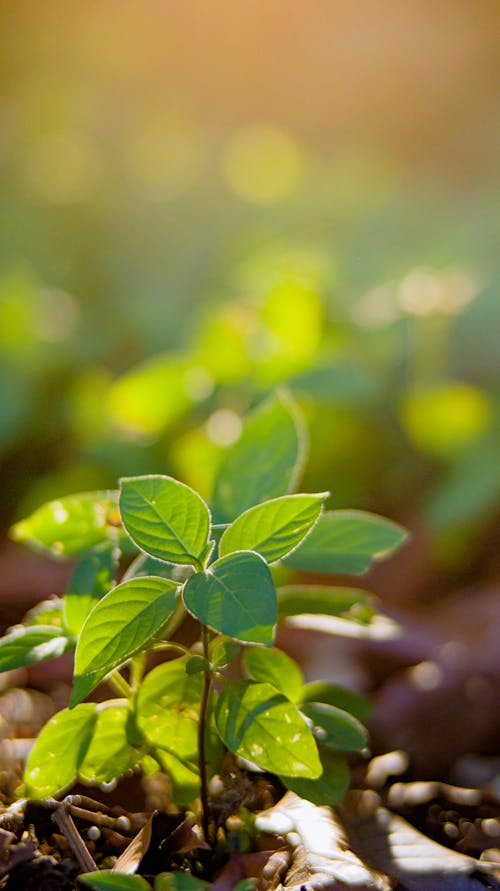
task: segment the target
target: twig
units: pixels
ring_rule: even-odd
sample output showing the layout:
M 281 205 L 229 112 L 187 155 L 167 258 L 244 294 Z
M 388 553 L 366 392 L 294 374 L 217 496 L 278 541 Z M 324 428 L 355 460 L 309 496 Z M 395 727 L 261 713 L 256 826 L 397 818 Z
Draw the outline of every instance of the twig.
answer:
M 97 871 L 98 867 L 83 841 L 68 810 L 67 804 L 64 801 L 53 814 L 52 819 L 57 825 L 67 840 L 77 860 L 82 872 L 90 872 Z

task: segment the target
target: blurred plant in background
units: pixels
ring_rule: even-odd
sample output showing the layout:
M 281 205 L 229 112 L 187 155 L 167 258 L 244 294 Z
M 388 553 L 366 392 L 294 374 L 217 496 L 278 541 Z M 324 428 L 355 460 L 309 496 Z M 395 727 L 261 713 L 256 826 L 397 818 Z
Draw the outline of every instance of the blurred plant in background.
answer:
M 311 430 L 310 488 L 332 487 L 334 505 L 376 510 L 428 531 L 438 567 L 458 572 L 471 565 L 489 540 L 500 501 L 498 352 L 500 268 L 495 254 L 496 184 L 492 32 L 499 15 L 491 6 L 461 3 L 445 12 L 426 4 L 408 3 L 404 16 L 384 2 L 383 34 L 376 2 L 368 3 L 362 17 L 346 2 L 328 10 L 317 0 L 303 14 L 278 1 L 262 20 L 257 9 L 236 12 L 226 1 L 204 14 L 189 3 L 169 5 L 168 13 L 154 3 L 87 4 L 62 12 L 57 3 L 4 5 L 0 161 L 3 179 L 0 302 L 0 468 L 3 480 L 2 527 L 55 495 L 112 485 L 119 474 L 171 473 L 207 494 L 223 447 L 238 437 L 243 414 L 274 386 L 287 386 L 301 405 Z

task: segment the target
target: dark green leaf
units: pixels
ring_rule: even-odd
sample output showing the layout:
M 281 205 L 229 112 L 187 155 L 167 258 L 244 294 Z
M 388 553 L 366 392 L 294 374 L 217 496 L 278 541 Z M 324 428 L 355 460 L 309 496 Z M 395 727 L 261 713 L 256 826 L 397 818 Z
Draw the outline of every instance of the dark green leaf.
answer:
M 256 681 L 267 682 L 271 684 L 293 702 L 300 700 L 303 684 L 303 678 L 302 673 L 297 663 L 281 650 L 276 648 L 250 647 L 245 650 L 244 660 L 247 673 Z
M 151 891 L 151 887 L 147 881 L 140 876 L 109 870 L 102 870 L 84 874 L 82 874 L 78 877 L 81 882 L 97 891 Z
M 374 561 L 386 557 L 406 540 L 408 534 L 401 526 L 374 514 L 353 510 L 338 510 L 324 513 L 308 537 L 285 561 L 288 566 L 301 570 L 335 574 L 363 574 L 368 570 Z
M 28 757 L 24 774 L 25 794 L 29 797 L 40 799 L 63 792 L 75 782 L 79 770 L 84 760 L 93 736 L 97 717 L 97 706 L 91 702 L 77 706 L 74 710 L 64 709 L 51 718 L 41 731 Z
M 347 712 L 328 704 L 316 702 L 309 702 L 301 706 L 301 710 L 312 723 L 312 731 L 318 745 L 339 751 L 361 751 L 367 747 L 367 730 L 357 719 Z
M 255 683 L 251 681 L 237 681 L 228 683 L 220 695 L 216 707 L 216 725 L 223 741 L 230 751 L 264 769 L 277 774 L 314 778 L 320 775 L 321 767 L 315 742 L 306 722 L 294 705 L 268 683 Z
M 303 686 L 301 700 L 303 703 L 312 702 L 320 702 L 329 704 L 350 713 L 355 716 L 358 720 L 363 721 L 368 717 L 372 709 L 371 704 L 360 694 L 328 682 L 316 681 Z
M 330 493 L 309 495 L 302 494 L 283 496 L 253 507 L 243 513 L 226 530 L 221 539 L 219 549 L 220 557 L 238 550 L 252 550 L 258 552 L 270 563 L 276 562 L 291 552 L 305 537 L 311 530 L 320 516 L 324 502 Z
M 204 624 L 223 634 L 241 641 L 265 644 L 272 644 L 274 627 L 277 619 L 277 609 L 276 594 L 270 572 L 264 559 L 255 553 L 242 551 L 224 557 L 212 564 L 206 572 L 193 575 L 185 585 L 183 595 L 186 608 Z
M 117 555 L 115 550 L 111 548 L 93 552 L 85 557 L 77 566 L 73 572 L 64 599 L 64 617 L 65 625 L 72 634 L 78 635 L 88 615 L 97 602 L 112 588 L 117 566 Z
M 137 546 L 151 556 L 173 563 L 199 565 L 207 545 L 210 525 L 210 514 L 207 506 L 201 497 L 189 487 L 168 476 L 153 475 L 121 479 L 120 505 L 122 520 L 126 530 Z
M 74 705 L 87 695 L 111 670 L 122 664 L 151 641 L 165 623 L 176 605 L 176 584 L 166 579 L 147 577 L 129 581 L 117 586 L 97 603 L 83 626 L 76 650 L 74 684 L 70 705 Z
M 121 527 L 117 504 L 118 493 L 109 491 L 98 491 L 72 495 L 44 504 L 28 517 L 14 525 L 11 530 L 11 535 L 15 540 L 24 542 L 36 549 L 49 550 L 54 556 L 69 557 L 75 556 L 107 541 L 117 543 L 121 533 Z
M 374 598 L 372 594 L 356 588 L 323 586 L 317 585 L 296 585 L 283 587 L 277 589 L 278 605 L 278 616 L 281 621 L 290 616 L 305 614 L 315 614 L 337 616 L 366 623 L 374 614 L 373 606 Z
M 50 659 L 61 655 L 71 644 L 70 640 L 63 633 L 59 627 L 35 625 L 31 627 L 19 626 L 10 631 L 6 636 L 0 639 L 0 672 L 4 672 Z
M 293 489 L 302 468 L 305 452 L 305 434 L 290 400 L 282 396 L 271 398 L 246 419 L 241 436 L 225 455 L 216 478 L 214 493 L 214 506 L 219 522 L 232 520 L 251 506 L 287 493 Z
M 350 780 L 349 768 L 343 755 L 320 747 L 319 754 L 323 770 L 322 774 L 319 778 L 315 779 L 281 777 L 285 786 L 299 796 L 317 805 L 324 806 L 332 806 L 342 799 L 349 786 Z
M 195 674 L 205 671 L 211 671 L 212 666 L 210 662 L 200 654 L 193 654 L 188 660 L 186 664 L 186 672 L 188 675 Z
M 209 882 L 205 881 L 185 872 L 172 872 L 168 873 L 160 873 L 155 880 L 155 887 L 154 891 L 201 891 L 209 887 Z

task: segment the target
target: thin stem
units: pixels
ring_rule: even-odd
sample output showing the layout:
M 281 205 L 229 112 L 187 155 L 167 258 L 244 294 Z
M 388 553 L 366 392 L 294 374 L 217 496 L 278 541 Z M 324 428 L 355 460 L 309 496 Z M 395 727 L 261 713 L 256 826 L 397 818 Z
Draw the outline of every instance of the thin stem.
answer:
M 133 658 L 131 668 L 131 687 L 133 694 L 137 693 L 138 690 L 143 677 L 146 664 L 146 653 L 140 653 Z
M 203 834 L 206 842 L 210 844 L 210 815 L 208 795 L 207 767 L 206 750 L 207 720 L 208 706 L 211 682 L 211 675 L 209 670 L 203 671 L 203 680 L 201 701 L 200 708 L 200 716 L 198 728 L 198 741 L 199 763 L 201 808 L 202 812 L 201 817 Z M 209 633 L 206 627 L 202 625 L 202 633 L 203 655 L 209 661 Z
M 130 699 L 132 693 L 132 689 L 125 679 L 123 677 L 118 670 L 114 670 L 106 679 L 111 686 L 119 693 L 124 696 L 128 699 Z
M 169 650 L 173 650 L 178 652 L 185 656 L 190 654 L 189 648 L 175 642 L 164 641 L 154 644 L 152 648 L 154 652 Z

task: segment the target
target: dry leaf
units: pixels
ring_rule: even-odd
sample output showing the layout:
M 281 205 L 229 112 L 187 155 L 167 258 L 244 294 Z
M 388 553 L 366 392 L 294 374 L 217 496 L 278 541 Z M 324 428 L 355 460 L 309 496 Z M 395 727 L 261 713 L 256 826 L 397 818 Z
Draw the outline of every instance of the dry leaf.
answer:
M 327 889 L 333 891 L 356 888 L 360 891 L 386 891 L 392 887 L 383 877 L 364 865 L 357 855 L 349 848 L 343 829 L 328 807 L 319 807 L 289 792 L 275 806 L 258 815 L 255 826 L 262 831 L 285 836 L 295 848 L 292 866 L 281 888 L 291 891 L 298 891 L 306 885 L 308 890 Z

